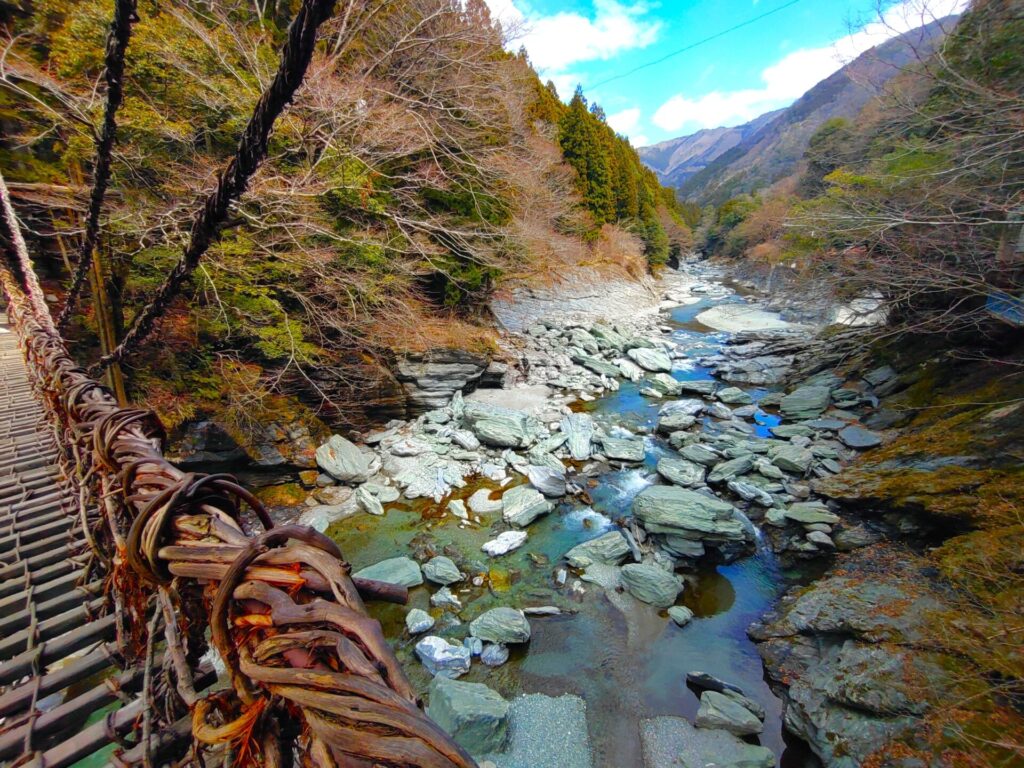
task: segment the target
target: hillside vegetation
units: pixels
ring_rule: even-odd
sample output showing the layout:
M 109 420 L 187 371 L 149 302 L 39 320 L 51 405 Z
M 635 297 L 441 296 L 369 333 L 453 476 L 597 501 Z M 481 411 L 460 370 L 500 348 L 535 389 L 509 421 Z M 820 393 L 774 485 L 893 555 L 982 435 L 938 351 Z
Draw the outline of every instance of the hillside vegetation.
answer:
M 550 280 L 579 265 L 641 274 L 690 243 L 673 197 L 579 93 L 568 106 L 539 81 L 524 54 L 509 54 L 482 1 L 419 0 L 397 4 L 382 1 L 338 3 L 296 101 L 274 127 L 268 159 L 180 297 L 159 325 L 159 336 L 125 367 L 129 398 L 145 400 L 173 424 L 213 408 L 256 419 L 254 411 L 283 393 L 344 418 L 347 404 L 371 404 L 397 353 L 447 345 L 488 349 L 491 333 L 485 310 L 489 294 L 509 280 Z M 198 203 L 238 144 L 240 133 L 277 66 L 277 52 L 298 3 L 182 2 L 141 4 L 128 49 L 111 188 L 89 296 L 69 328 L 84 362 L 111 348 L 177 260 Z M 113 4 L 104 0 L 39 0 L 5 16 L 7 53 L 0 83 L 0 165 L 32 234 L 31 247 L 58 306 L 78 247 L 95 155 L 93 135 L 103 115 L 103 55 Z

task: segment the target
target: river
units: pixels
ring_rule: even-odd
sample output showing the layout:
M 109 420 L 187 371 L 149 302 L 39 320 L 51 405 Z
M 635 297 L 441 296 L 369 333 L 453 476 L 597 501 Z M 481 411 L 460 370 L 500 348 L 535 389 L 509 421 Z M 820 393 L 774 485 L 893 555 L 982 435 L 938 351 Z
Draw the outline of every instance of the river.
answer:
M 815 576 L 812 567 L 786 568 L 760 540 L 755 553 L 729 565 L 709 566 L 688 575 L 679 603 L 692 609 L 696 618 L 685 627 L 677 627 L 663 612 L 620 593 L 612 594 L 571 574 L 560 584 L 564 553 L 577 544 L 606 532 L 628 517 L 634 496 L 658 478 L 654 468 L 659 457 L 676 454 L 653 428 L 661 401 L 640 395 L 638 383 L 623 380 L 619 389 L 589 402 L 573 402 L 572 409 L 588 411 L 606 431 L 618 427 L 645 434 L 646 457 L 642 465 L 613 469 L 590 480 L 590 504 L 567 497 L 552 513 L 530 525 L 527 545 L 501 558 L 489 559 L 479 549 L 502 525 L 465 526 L 444 511 L 444 505 L 421 499 L 392 503 L 384 517 L 354 516 L 333 524 L 328 531 L 357 569 L 400 554 L 420 559 L 446 553 L 468 572 L 484 577 L 480 586 L 452 586 L 465 609 L 460 613 L 432 611 L 440 619 L 432 633 L 455 639 L 468 634 L 468 620 L 493 606 L 558 606 L 562 615 L 530 618 L 533 635 L 528 645 L 513 647 L 510 662 L 494 670 L 476 662 L 463 680 L 485 683 L 509 699 L 523 693 L 577 694 L 585 701 L 593 766 L 643 766 L 639 723 L 648 718 L 667 715 L 694 719 L 700 694 L 686 685 L 686 673 L 701 670 L 736 685 L 768 711 L 760 743 L 773 751 L 784 768 L 811 768 L 819 764 L 804 744 L 784 734 L 780 703 L 765 682 L 760 657 L 745 632 L 749 624 L 767 611 L 787 588 Z M 695 317 L 720 302 L 745 303 L 743 296 L 732 293 L 670 309 L 671 339 L 684 347 L 687 360 L 678 361 L 671 375 L 678 380 L 711 378 L 711 373 L 695 361 L 719 349 L 727 335 L 702 326 Z M 409 607 L 378 605 L 372 608 L 418 686 L 425 690 L 429 677 L 412 653 L 416 641 L 405 632 L 404 617 Z M 409 606 L 430 610 L 430 586 L 412 589 Z M 754 418 L 757 434 L 764 438 L 777 419 L 759 411 Z M 455 498 L 467 498 L 481 487 L 498 488 L 498 483 L 478 480 L 457 491 Z M 755 402 L 769 390 L 747 387 Z M 708 418 L 704 429 L 716 428 Z

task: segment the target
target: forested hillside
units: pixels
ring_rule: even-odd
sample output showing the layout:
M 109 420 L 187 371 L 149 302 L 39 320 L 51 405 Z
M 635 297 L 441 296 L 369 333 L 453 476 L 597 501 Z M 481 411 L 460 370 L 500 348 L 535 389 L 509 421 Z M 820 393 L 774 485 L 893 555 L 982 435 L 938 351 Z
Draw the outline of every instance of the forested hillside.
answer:
M 504 52 L 502 33 L 482 1 L 415 0 L 399 3 L 342 2 L 324 26 L 310 70 L 293 104 L 274 127 L 267 160 L 152 338 L 112 373 L 132 399 L 144 399 L 173 424 L 213 410 L 239 429 L 258 419 L 261 409 L 294 408 L 295 396 L 316 410 L 326 405 L 336 419 L 350 416 L 346 405 L 369 405 L 386 386 L 396 355 L 452 345 L 486 350 L 492 342 L 485 301 L 498 286 L 517 280 L 550 280 L 581 264 L 639 275 L 690 243 L 673 197 L 579 92 L 568 106 L 539 81 L 525 56 Z M 69 320 L 85 363 L 114 348 L 180 257 L 199 201 L 233 153 L 254 105 L 277 68 L 277 53 L 298 2 L 192 2 L 140 3 L 128 45 L 110 191 L 88 289 Z M 104 48 L 114 4 L 105 0 L 42 0 L 3 8 L 7 53 L 2 64 L 0 165 L 31 233 L 30 246 L 59 310 L 77 254 L 96 156 L 94 147 L 104 110 Z

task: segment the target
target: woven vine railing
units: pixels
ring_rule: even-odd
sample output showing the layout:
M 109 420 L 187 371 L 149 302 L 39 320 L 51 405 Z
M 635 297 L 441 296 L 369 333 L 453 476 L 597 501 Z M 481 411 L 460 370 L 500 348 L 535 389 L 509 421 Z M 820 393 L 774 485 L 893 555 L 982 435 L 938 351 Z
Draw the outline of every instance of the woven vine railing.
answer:
M 296 757 L 306 766 L 415 766 L 445 768 L 474 766 L 472 758 L 426 717 L 378 622 L 366 615 L 363 598 L 405 602 L 405 589 L 353 577 L 336 544 L 313 528 L 297 525 L 274 527 L 261 502 L 229 475 L 183 472 L 163 457 L 164 429 L 152 411 L 119 407 L 110 392 L 76 364 L 50 319 L 36 281 L 22 274 L 31 268 L 19 235 L 11 242 L 10 218 L 6 219 L 9 256 L 0 267 L 0 282 L 37 392 L 57 434 L 66 471 L 79 485 L 79 514 L 93 558 L 89 569 L 105 578 L 106 612 L 115 616 L 117 648 L 127 668 L 142 669 L 144 704 L 134 726 L 138 734 L 137 752 L 144 764 L 194 762 L 205 765 L 291 765 Z M 225 664 L 230 686 L 204 697 L 197 693 L 195 675 L 210 642 Z M 191 712 L 192 750 L 165 759 L 159 750 L 168 743 L 169 728 Z

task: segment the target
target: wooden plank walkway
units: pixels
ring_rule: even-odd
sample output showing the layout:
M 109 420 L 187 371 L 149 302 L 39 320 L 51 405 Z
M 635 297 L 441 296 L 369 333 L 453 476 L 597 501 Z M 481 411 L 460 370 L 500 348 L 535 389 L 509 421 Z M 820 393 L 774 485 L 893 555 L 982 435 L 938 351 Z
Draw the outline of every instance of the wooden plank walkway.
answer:
M 82 534 L 75 488 L 62 474 L 54 432 L 33 392 L 16 334 L 0 314 L 0 765 L 67 766 L 110 743 L 132 723 L 118 723 L 109 715 L 97 724 L 104 733 L 84 738 L 88 717 L 116 702 L 129 700 L 141 681 L 117 667 L 114 616 L 104 615 L 101 577 L 85 580 L 88 550 Z

